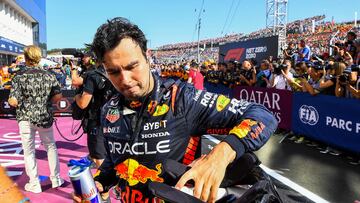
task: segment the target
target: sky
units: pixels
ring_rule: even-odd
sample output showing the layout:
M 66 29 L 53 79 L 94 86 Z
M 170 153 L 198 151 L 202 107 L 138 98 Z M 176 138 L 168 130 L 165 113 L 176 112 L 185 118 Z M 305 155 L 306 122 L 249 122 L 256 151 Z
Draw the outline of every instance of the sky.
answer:
M 200 39 L 215 38 L 231 33 L 249 33 L 266 27 L 266 0 L 135 0 L 131 1 L 119 0 L 50 0 L 46 2 L 47 44 L 49 50 L 56 48 L 83 48 L 85 43 L 91 43 L 97 28 L 108 19 L 119 16 L 127 18 L 140 27 L 149 41 L 148 48 L 156 48 L 162 45 L 183 42 L 197 41 L 197 32 L 195 28 L 198 20 L 199 12 L 203 2 L 204 2 L 201 14 L 201 20 Z M 360 16 L 360 0 L 288 0 L 288 22 L 313 16 L 325 14 L 327 21 L 331 21 L 332 17 L 334 17 L 335 22 L 340 22 L 353 20 L 356 12 L 359 20 Z

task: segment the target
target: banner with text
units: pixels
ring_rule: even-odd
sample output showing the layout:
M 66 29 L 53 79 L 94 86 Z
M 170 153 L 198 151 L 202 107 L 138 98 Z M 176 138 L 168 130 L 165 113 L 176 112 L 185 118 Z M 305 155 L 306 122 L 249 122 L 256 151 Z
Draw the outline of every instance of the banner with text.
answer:
M 256 39 L 244 41 L 227 43 L 219 46 L 219 62 L 226 62 L 232 60 L 236 60 L 241 62 L 246 59 L 254 59 L 258 62 L 271 56 L 276 58 L 278 54 L 278 36 L 270 36 L 272 37 L 267 37 Z
M 292 130 L 296 133 L 302 134 L 313 138 L 314 139 L 324 142 L 330 145 L 350 150 L 356 152 L 360 152 L 360 104 L 359 100 L 352 99 L 338 98 L 333 96 L 321 95 L 314 96 L 304 93 L 294 93 L 293 99 Z
M 73 90 L 62 90 L 62 95 L 64 96 L 56 103 L 51 104 L 53 108 L 53 112 L 55 116 L 71 116 L 72 111 L 71 108 L 71 103 L 73 102 L 73 98 L 75 95 L 75 91 Z M 13 117 L 15 114 L 15 108 L 10 106 L 8 102 L 8 99 L 10 91 L 8 90 L 0 90 L 0 117 Z
M 291 114 L 292 108 L 291 110 L 292 104 L 292 92 L 285 90 L 280 90 L 269 88 L 270 89 L 264 88 L 260 88 L 241 86 L 237 86 L 234 90 L 234 98 L 248 100 L 246 101 L 257 103 L 263 105 L 271 111 L 272 111 L 279 123 L 279 128 L 286 129 L 291 129 Z
M 13 53 L 19 54 L 23 53 L 23 50 L 25 46 L 19 43 L 13 41 L 9 39 L 5 38 L 1 36 L 0 37 L 0 50 L 1 50 Z

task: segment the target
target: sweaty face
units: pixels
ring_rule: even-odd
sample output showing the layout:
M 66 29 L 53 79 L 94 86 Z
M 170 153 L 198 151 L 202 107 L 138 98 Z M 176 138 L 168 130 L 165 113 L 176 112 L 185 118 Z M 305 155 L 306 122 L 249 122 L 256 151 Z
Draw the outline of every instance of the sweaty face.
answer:
M 110 80 L 116 89 L 123 95 L 127 98 L 132 100 L 136 100 L 148 94 L 151 90 L 151 84 L 150 80 L 152 78 L 149 65 L 147 61 L 142 53 L 141 49 L 138 44 L 129 38 L 124 38 L 114 49 L 109 51 L 104 54 L 104 60 L 103 64 L 106 71 Z

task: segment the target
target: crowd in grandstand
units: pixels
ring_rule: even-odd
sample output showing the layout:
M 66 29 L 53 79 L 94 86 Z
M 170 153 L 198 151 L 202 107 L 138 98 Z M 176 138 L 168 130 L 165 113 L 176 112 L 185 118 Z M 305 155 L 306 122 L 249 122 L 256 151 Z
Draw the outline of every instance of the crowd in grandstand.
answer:
M 320 15 L 300 20 L 294 21 L 287 24 L 287 42 L 297 42 L 298 39 L 303 39 L 307 44 L 313 54 L 329 56 L 333 52 L 337 52 L 335 48 L 329 45 L 344 44 L 347 33 L 352 29 L 352 23 L 344 23 L 324 22 L 325 15 Z M 187 62 L 197 60 L 197 42 L 190 42 L 188 43 L 181 43 L 165 45 L 152 52 L 152 58 L 154 63 L 169 66 L 168 64 L 175 63 L 180 65 L 185 61 Z M 215 63 L 219 61 L 219 44 L 229 42 L 240 41 L 244 41 L 273 35 L 271 29 L 261 29 L 246 35 L 239 33 L 226 35 L 222 37 L 202 40 L 200 42 L 200 54 L 202 62 Z M 69 81 L 71 81 L 69 70 L 70 68 L 68 63 L 66 63 L 69 59 L 50 58 L 50 60 L 57 62 L 60 65 L 48 65 L 44 64 L 45 68 L 50 70 L 57 77 L 63 88 L 69 88 L 70 86 Z M 8 88 L 12 77 L 22 67 L 21 61 L 14 61 L 14 63 L 1 67 L 0 72 L 0 88 Z M 354 63 L 358 62 L 357 56 L 353 56 Z

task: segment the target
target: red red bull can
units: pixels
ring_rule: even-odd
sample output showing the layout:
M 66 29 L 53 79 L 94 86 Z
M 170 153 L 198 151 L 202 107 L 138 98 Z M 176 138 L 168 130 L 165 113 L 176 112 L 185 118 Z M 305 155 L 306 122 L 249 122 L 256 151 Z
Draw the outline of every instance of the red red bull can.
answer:
M 85 203 L 101 203 L 103 202 L 97 189 L 95 185 L 95 183 L 89 167 L 88 167 L 75 166 L 71 167 L 68 174 L 69 176 L 75 192 L 75 194 L 81 196 Z

